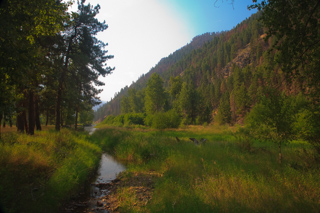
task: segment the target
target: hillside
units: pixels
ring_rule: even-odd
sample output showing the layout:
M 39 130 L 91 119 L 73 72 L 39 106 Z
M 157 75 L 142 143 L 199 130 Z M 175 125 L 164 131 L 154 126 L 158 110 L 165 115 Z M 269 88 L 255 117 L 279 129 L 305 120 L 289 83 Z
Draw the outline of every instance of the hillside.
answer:
M 150 69 L 150 70 L 147 74 L 143 75 L 135 82 L 129 87 L 127 86 L 121 89 L 115 96 L 112 100 L 102 105 L 95 113 L 95 121 L 101 120 L 108 115 L 116 115 L 120 114 L 120 104 L 121 98 L 127 94 L 129 88 L 141 89 L 145 87 L 147 81 L 153 73 L 160 73 L 158 74 L 164 73 L 171 67 L 181 60 L 187 55 L 191 53 L 193 50 L 201 48 L 205 42 L 211 42 L 214 37 L 219 35 L 221 33 L 206 33 L 201 35 L 194 37 L 190 43 L 166 57 L 161 59 L 158 64 L 154 67 Z
M 202 94 L 207 102 L 209 99 L 211 103 L 207 103 L 212 110 L 218 106 L 221 94 L 217 94 L 218 96 L 215 101 L 209 91 L 215 88 L 220 88 L 221 84 L 225 84 L 226 78 L 230 76 L 236 66 L 242 69 L 249 65 L 253 68 L 259 65 L 263 60 L 261 57 L 268 47 L 261 37 L 263 34 L 263 30 L 257 20 L 259 15 L 256 14 L 239 24 L 233 29 L 227 32 L 213 33 L 208 33 L 195 37 L 191 43 L 178 50 L 169 56 L 160 60 L 156 67 L 152 68 L 147 74 L 143 75 L 134 83 L 129 87 L 124 88 L 109 102 L 98 109 L 95 115 L 95 121 L 102 120 L 109 115 L 119 115 L 121 112 L 121 106 L 120 102 L 123 97 L 128 95 L 128 90 L 133 89 L 139 91 L 146 87 L 147 82 L 153 73 L 159 74 L 163 80 L 165 88 L 169 91 L 169 82 L 171 77 L 181 76 L 183 80 L 194 85 Z M 207 87 L 207 91 L 201 91 L 201 85 Z

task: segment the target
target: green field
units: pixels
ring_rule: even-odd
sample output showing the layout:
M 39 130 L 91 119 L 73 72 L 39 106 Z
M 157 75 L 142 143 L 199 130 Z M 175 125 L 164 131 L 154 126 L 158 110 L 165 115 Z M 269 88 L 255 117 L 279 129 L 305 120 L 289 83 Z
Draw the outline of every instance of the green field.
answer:
M 146 204 L 140 204 L 138 196 L 130 188 L 130 184 L 126 187 L 120 187 L 117 193 L 120 212 L 317 212 L 320 208 L 320 180 L 319 171 L 312 147 L 301 141 L 295 141 L 283 147 L 283 161 L 280 165 L 277 160 L 278 151 L 277 145 L 272 143 L 255 141 L 251 144 L 244 144 L 238 141 L 234 134 L 235 128 L 216 126 L 201 127 L 193 126 L 179 130 L 157 131 L 135 128 L 121 128 L 109 127 L 101 125 L 101 129 L 94 134 L 92 139 L 104 150 L 110 153 L 120 160 L 128 162 L 128 170 L 121 176 L 126 177 L 138 176 L 136 174 L 157 174 L 152 199 Z M 192 137 L 197 139 L 206 138 L 207 142 L 201 145 L 196 145 L 188 139 Z M 145 186 L 141 182 L 141 187 Z

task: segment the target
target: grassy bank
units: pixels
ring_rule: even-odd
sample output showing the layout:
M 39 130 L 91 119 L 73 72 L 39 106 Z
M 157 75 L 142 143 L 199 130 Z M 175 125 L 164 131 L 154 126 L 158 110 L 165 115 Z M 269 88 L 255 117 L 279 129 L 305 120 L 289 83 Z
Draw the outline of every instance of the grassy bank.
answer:
M 53 131 L 39 131 L 33 136 L 11 132 L 4 133 L 0 142 L 0 204 L 6 213 L 18 212 L 57 212 L 61 204 L 72 196 L 84 186 L 87 179 L 95 170 L 99 162 L 101 150 L 98 146 L 94 145 L 88 141 L 89 136 L 85 133 L 77 133 L 63 128 L 60 133 Z
M 252 144 L 245 146 L 237 141 L 229 127 L 210 126 L 205 128 L 201 127 L 192 127 L 180 130 L 164 131 L 155 131 L 144 129 L 130 129 L 106 127 L 93 134 L 93 139 L 99 146 L 119 159 L 128 161 L 128 169 L 123 175 L 124 181 L 131 180 L 135 177 L 152 174 L 152 182 L 154 182 L 152 199 L 147 202 L 141 202 L 140 191 L 146 187 L 144 181 L 132 184 L 124 184 L 120 187 L 115 195 L 119 201 L 119 212 L 317 212 L 320 208 L 320 181 L 319 170 L 314 158 L 312 148 L 306 143 L 299 141 L 293 142 L 283 148 L 283 162 L 280 166 L 277 160 L 277 145 L 270 143 L 256 141 Z M 208 143 L 197 146 L 188 139 L 193 137 L 197 139 L 206 138 Z

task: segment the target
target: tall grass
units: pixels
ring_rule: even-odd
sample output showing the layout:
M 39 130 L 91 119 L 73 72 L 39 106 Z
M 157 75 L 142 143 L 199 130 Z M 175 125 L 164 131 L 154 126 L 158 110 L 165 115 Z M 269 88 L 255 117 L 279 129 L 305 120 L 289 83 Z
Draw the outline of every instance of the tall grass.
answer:
M 315 160 L 312 148 L 302 141 L 296 141 L 284 147 L 283 154 L 284 160 L 281 166 L 277 160 L 277 145 L 271 143 L 254 141 L 249 149 L 243 149 L 233 135 L 234 130 L 227 127 L 209 126 L 205 127 L 191 127 L 180 130 L 162 131 L 109 128 L 101 129 L 94 134 L 94 141 L 100 141 L 104 149 L 115 155 L 117 158 L 128 162 L 128 174 L 132 173 L 153 171 L 158 173 L 159 177 L 156 182 L 152 200 L 144 207 L 129 206 L 125 198 L 122 199 L 120 209 L 125 212 L 129 211 L 138 212 L 317 212 L 320 208 L 320 182 L 319 169 Z M 207 143 L 198 146 L 189 141 L 190 137 L 207 139 Z M 119 194 L 125 194 L 128 188 L 119 189 Z M 133 194 L 127 194 L 127 200 L 132 199 Z M 175 140 L 177 136 L 180 141 Z
M 64 128 L 60 133 L 53 131 L 48 131 L 36 132 L 35 136 L 29 136 L 24 134 L 12 133 L 5 133 L 0 141 L 0 203 L 6 212 L 57 212 L 60 204 L 68 199 L 83 186 L 91 173 L 94 172 L 99 162 L 101 151 L 99 147 L 89 142 L 87 134 L 73 132 Z

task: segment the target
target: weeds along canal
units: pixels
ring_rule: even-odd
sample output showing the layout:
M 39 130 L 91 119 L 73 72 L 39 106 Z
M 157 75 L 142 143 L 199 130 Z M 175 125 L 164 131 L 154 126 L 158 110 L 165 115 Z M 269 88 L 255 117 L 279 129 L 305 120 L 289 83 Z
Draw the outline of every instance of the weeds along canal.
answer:
M 126 170 L 125 166 L 117 161 L 110 155 L 103 153 L 101 157 L 100 164 L 96 176 L 92 180 L 89 186 L 87 186 L 84 195 L 82 195 L 80 199 L 77 199 L 73 201 L 65 208 L 65 212 L 92 212 L 105 213 L 109 211 L 107 209 L 108 205 L 107 196 L 110 192 L 110 188 L 116 180 L 118 174 Z M 88 131 L 90 135 L 97 129 L 93 126 L 85 127 L 85 131 Z

